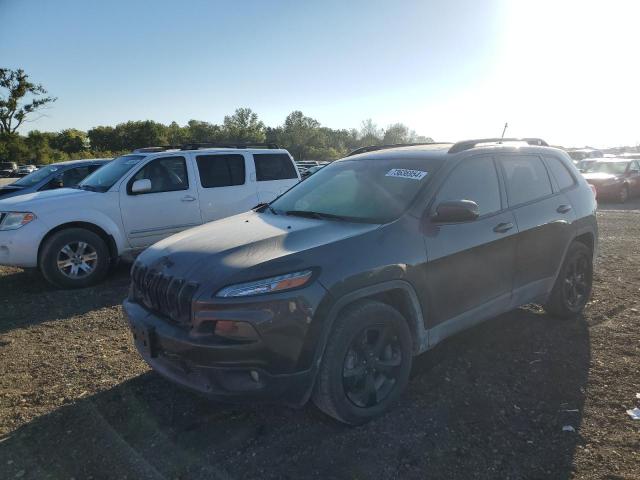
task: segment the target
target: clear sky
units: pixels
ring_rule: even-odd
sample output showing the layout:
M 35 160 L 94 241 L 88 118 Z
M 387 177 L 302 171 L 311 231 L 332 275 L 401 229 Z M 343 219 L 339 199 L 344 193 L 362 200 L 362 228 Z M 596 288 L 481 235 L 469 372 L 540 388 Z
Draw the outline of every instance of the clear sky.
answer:
M 372 118 L 381 128 L 397 121 L 439 141 L 499 135 L 506 120 L 512 136 L 540 136 L 555 144 L 607 146 L 640 144 L 640 0 L 328 0 L 322 1 L 256 0 L 211 1 L 180 0 L 0 0 L 0 66 L 25 69 L 35 81 L 41 82 L 59 100 L 39 119 L 26 125 L 22 131 L 80 128 L 144 119 L 185 124 L 190 118 L 218 123 L 237 107 L 251 107 L 267 125 L 280 125 L 288 113 L 298 109 L 333 128 L 358 127 L 363 119 Z

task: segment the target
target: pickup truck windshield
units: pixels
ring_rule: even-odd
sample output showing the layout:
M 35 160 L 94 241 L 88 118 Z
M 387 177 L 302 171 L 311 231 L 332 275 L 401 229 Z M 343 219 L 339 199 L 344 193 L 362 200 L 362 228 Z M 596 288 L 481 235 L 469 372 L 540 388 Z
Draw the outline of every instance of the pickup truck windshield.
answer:
M 587 167 L 586 173 L 600 173 L 619 174 L 623 174 L 626 170 L 629 162 L 595 162 Z
M 440 162 L 417 158 L 403 159 L 402 158 L 345 160 L 328 165 L 297 185 L 270 204 L 270 211 L 282 214 L 319 218 L 371 223 L 386 223 L 400 216 L 408 207 L 418 192 L 426 183 L 438 167 Z
M 144 155 L 125 155 L 115 159 L 97 170 L 88 176 L 78 184 L 77 188 L 100 192 L 106 192 L 125 174 L 145 157 Z

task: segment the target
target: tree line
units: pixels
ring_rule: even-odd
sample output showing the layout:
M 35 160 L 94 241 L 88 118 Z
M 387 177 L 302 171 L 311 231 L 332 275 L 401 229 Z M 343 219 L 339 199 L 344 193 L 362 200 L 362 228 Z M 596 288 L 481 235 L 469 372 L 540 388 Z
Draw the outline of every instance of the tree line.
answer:
M 209 142 L 232 142 L 236 143 L 265 142 L 275 143 L 289 150 L 296 160 L 334 160 L 357 148 L 368 145 L 425 142 L 431 141 L 429 137 L 418 136 L 401 122 L 381 129 L 371 120 L 364 121 L 359 129 L 334 129 L 322 126 L 318 121 L 297 110 L 289 114 L 282 125 L 275 127 L 266 126 L 250 108 L 239 108 L 233 114 L 224 117 L 224 122 L 220 125 L 198 120 L 191 120 L 185 125 L 180 125 L 175 122 L 167 125 L 150 120 L 140 121 L 130 121 L 113 126 L 97 126 L 86 131 L 67 129 L 57 132 L 42 132 L 34 129 L 27 134 L 9 133 L 0 133 L 0 159 L 4 161 L 43 164 L 70 159 L 110 157 L 141 147 Z
M 250 108 L 237 108 L 233 114 L 225 116 L 222 125 L 191 119 L 185 126 L 174 122 L 167 125 L 150 120 L 140 121 L 130 121 L 113 126 L 98 126 L 85 131 L 71 128 L 56 132 L 42 132 L 34 129 L 25 135 L 19 134 L 17 130 L 27 119 L 55 102 L 56 98 L 49 95 L 42 85 L 31 82 L 24 71 L 0 68 L 0 161 L 13 161 L 19 163 L 45 164 L 69 159 L 111 157 L 143 147 L 208 142 L 261 143 L 266 142 L 275 143 L 289 150 L 296 160 L 334 160 L 357 148 L 368 145 L 414 143 L 431 141 L 429 137 L 420 136 L 400 122 L 380 129 L 371 119 L 363 121 L 360 128 L 344 129 L 334 129 L 323 126 L 316 120 L 298 111 L 291 112 L 280 126 L 266 126 Z

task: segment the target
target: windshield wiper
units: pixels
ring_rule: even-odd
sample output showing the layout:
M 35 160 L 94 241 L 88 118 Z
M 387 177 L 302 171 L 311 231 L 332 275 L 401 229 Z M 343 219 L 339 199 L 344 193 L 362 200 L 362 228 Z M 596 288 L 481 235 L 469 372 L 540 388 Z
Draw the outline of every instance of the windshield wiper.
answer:
M 259 204 L 252 208 L 252 210 L 259 211 L 263 211 L 261 210 L 268 209 L 273 215 L 278 215 L 275 209 L 272 208 L 268 203 L 264 202 L 263 203 L 259 203 Z
M 96 192 L 98 191 L 97 187 L 96 187 L 89 185 L 83 185 L 77 184 L 75 188 L 76 188 L 88 191 Z
M 290 210 L 285 212 L 286 215 L 304 217 L 308 218 L 323 219 L 335 220 L 346 221 L 351 221 L 348 217 L 326 213 L 310 211 L 302 210 Z

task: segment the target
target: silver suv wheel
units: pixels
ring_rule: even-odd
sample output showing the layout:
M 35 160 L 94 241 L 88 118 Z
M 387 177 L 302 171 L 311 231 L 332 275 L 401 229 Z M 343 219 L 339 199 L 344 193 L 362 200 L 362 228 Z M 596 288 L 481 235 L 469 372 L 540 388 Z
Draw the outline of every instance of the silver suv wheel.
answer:
M 96 249 L 88 243 L 81 241 L 68 243 L 60 249 L 57 256 L 57 265 L 60 272 L 67 277 L 74 279 L 85 277 L 91 274 L 96 268 L 98 260 L 98 255 Z

